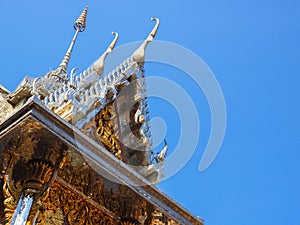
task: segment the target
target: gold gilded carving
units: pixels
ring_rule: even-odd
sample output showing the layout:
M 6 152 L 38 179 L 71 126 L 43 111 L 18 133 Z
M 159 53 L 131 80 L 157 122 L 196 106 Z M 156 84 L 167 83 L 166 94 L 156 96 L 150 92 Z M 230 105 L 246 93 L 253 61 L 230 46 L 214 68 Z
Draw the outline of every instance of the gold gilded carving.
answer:
M 51 178 L 53 174 L 53 168 L 48 164 L 42 161 L 34 160 L 35 161 L 30 161 L 28 164 L 28 171 L 27 176 L 24 181 L 26 188 L 31 188 L 33 189 L 40 190 L 42 189 L 44 184 L 50 181 Z
M 132 219 L 124 219 L 121 221 L 121 225 L 139 225 L 141 224 L 137 221 Z
M 20 124 L 21 129 L 16 130 L 15 133 L 11 134 L 11 139 L 1 145 L 2 152 L 1 156 L 3 183 L 3 202 L 5 218 L 5 223 L 9 224 L 12 218 L 22 193 L 26 195 L 34 195 L 34 201 L 29 215 L 28 224 L 32 223 L 43 200 L 47 197 L 49 184 L 52 182 L 56 171 L 63 163 L 67 146 L 58 141 L 56 137 L 40 126 L 35 122 L 31 121 L 30 123 Z
M 23 169 L 27 172 L 24 173 L 26 178 L 24 180 L 18 181 L 15 184 L 13 177 L 9 171 L 15 166 L 11 162 L 4 175 L 4 183 L 3 187 L 5 220 L 7 225 L 9 224 L 12 218 L 19 200 L 23 191 L 25 195 L 35 195 L 35 202 L 32 207 L 27 224 L 31 224 L 38 210 L 41 205 L 43 200 L 47 198 L 48 192 L 45 184 L 51 180 L 53 173 L 53 169 L 48 165 L 42 162 L 36 161 L 32 161 L 26 164 L 28 165 Z
M 108 180 L 100 175 L 90 168 L 88 164 L 84 163 L 76 166 L 72 165 L 72 158 L 68 157 L 63 168 L 58 173 L 57 182 L 62 183 L 79 196 L 87 201 L 92 201 L 97 204 L 93 204 L 106 215 L 115 220 L 119 220 L 125 223 L 130 222 L 136 224 L 151 224 L 151 216 L 154 210 L 153 206 L 144 199 L 138 195 L 128 187 Z M 116 225 L 120 223 L 112 223 Z
M 167 216 L 159 211 L 155 211 L 152 216 L 152 220 L 151 225 L 180 225 L 174 221 Z
M 6 181 L 3 187 L 4 201 L 4 207 L 5 207 L 4 211 L 5 217 L 5 221 L 9 221 L 11 220 L 15 209 L 17 204 L 17 201 L 12 192 L 12 191 L 9 186 L 7 182 Z M 16 196 L 16 193 L 15 194 Z
M 96 115 L 95 120 L 97 127 L 97 134 L 99 137 L 102 143 L 116 156 L 120 159 L 121 157 L 121 148 L 118 142 L 118 139 L 114 129 L 113 118 L 115 115 L 114 109 L 112 104 L 106 106 Z
M 102 177 L 92 170 L 89 167 L 86 163 L 84 163 L 80 165 L 73 166 L 70 158 L 67 158 L 65 164 L 62 168 L 62 169 L 58 171 L 58 176 L 75 189 L 80 192 L 84 195 L 87 196 L 93 200 L 101 205 L 105 204 L 104 203 L 103 190 L 103 182 Z
M 121 154 L 122 153 L 118 138 L 116 132 L 116 123 L 114 123 L 115 115 L 115 111 L 113 107 L 113 104 L 108 104 L 97 114 L 93 120 L 85 125 L 83 129 L 83 132 L 87 134 L 93 138 L 96 137 L 96 141 L 98 139 L 109 151 L 119 159 L 122 159 Z
M 92 225 L 96 224 L 111 225 L 117 224 L 117 221 L 115 221 L 100 210 L 86 202 L 85 200 L 75 193 L 59 184 L 60 183 L 55 182 L 51 188 L 49 194 L 48 198 L 44 202 L 40 215 L 38 219 L 37 224 L 65 224 L 74 225 Z
M 16 155 L 11 152 L 7 151 L 3 153 L 3 160 L 4 158 L 3 167 L 3 181 L 4 179 L 3 191 L 4 203 L 3 201 L 4 208 L 4 212 L 6 224 L 10 224 L 8 223 L 12 218 L 22 190 L 19 189 L 15 187 L 14 181 L 11 177 L 11 175 L 13 171 L 13 163 L 15 163 L 17 158 L 16 159 Z

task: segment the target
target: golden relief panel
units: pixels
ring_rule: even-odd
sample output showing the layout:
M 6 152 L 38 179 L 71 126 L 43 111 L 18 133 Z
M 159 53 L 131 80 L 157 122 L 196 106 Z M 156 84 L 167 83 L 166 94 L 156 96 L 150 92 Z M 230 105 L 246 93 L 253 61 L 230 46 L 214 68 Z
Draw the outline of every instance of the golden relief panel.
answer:
M 139 92 L 140 86 L 139 88 L 137 77 L 132 75 L 133 79 L 130 84 L 119 85 L 117 89 L 117 98 L 113 99 L 114 94 L 111 90 L 106 94 L 108 102 L 100 110 L 90 121 L 86 123 L 81 130 L 91 138 L 101 144 L 111 153 L 124 162 L 131 165 L 148 165 L 149 163 L 146 155 L 146 151 L 149 150 L 147 139 L 141 129 L 146 120 L 141 110 L 142 99 Z
M 40 210 L 41 212 L 37 220 L 37 224 L 52 224 L 85 225 L 93 225 L 97 224 L 110 225 L 116 224 L 111 217 L 106 215 L 99 209 L 98 209 L 87 202 L 80 196 L 72 191 L 55 182 L 50 189 L 48 197 L 44 202 Z
M 93 170 L 85 163 L 76 166 L 72 165 L 72 159 L 68 158 L 58 174 L 57 182 L 63 184 L 64 188 L 71 190 L 87 202 L 101 210 L 103 214 L 104 214 L 115 220 L 120 222 L 116 224 L 125 224 L 129 222 L 132 224 L 151 224 L 151 216 L 154 210 L 151 204 L 137 194 L 128 187 L 106 179 Z
M 100 140 L 100 143 L 104 145 L 109 151 L 119 159 L 123 160 L 122 159 L 121 153 L 122 153 L 121 147 L 116 133 L 117 125 L 115 121 L 116 119 L 116 115 L 113 104 L 112 103 L 107 105 L 97 113 L 95 117 L 83 127 L 82 131 L 89 136 L 95 140 Z
M 40 213 L 38 218 L 36 224 L 51 225 L 55 224 L 58 225 L 68 224 L 69 225 L 93 225 L 97 224 L 102 225 L 167 225 L 179 225 L 173 221 L 166 216 L 161 213 L 157 211 L 152 215 L 153 211 L 151 211 L 151 216 L 147 217 L 147 212 L 143 215 L 138 215 L 138 205 L 135 209 L 136 211 L 135 215 L 131 214 L 131 218 L 129 217 L 120 218 L 116 219 L 111 217 L 107 215 L 101 210 L 85 201 L 82 197 L 75 193 L 71 190 L 62 186 L 62 185 L 55 181 L 50 190 L 47 198 L 40 209 Z M 136 216 L 139 219 L 135 219 Z
M 159 211 L 155 211 L 153 214 L 152 218 L 152 222 L 151 225 L 181 225 L 175 222 L 175 221 L 171 219 L 167 216 Z

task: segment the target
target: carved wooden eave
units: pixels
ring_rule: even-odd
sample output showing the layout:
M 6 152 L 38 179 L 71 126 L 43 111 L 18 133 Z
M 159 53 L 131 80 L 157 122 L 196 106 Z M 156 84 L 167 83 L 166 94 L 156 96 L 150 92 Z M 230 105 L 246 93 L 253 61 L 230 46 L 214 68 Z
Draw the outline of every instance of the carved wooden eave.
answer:
M 193 215 L 160 191 L 134 170 L 111 154 L 103 147 L 91 139 L 79 130 L 45 107 L 36 97 L 32 97 L 19 109 L 15 112 L 0 125 L 1 167 L 2 172 L 1 183 L 5 187 L 0 192 L 1 199 L 0 210 L 2 214 L 0 224 L 8 224 L 21 193 L 26 188 L 37 189 L 35 203 L 32 207 L 27 224 L 32 224 L 34 219 L 37 224 L 144 224 L 156 224 L 157 217 L 165 217 L 167 222 L 162 224 L 185 224 L 202 225 L 203 221 Z M 23 169 L 25 170 L 23 177 L 19 177 L 18 185 L 13 181 L 17 178 L 16 172 Z M 8 158 L 8 154 L 16 156 Z M 21 166 L 29 166 L 26 170 Z M 33 182 L 36 178 L 40 182 Z M 32 144 L 21 143 L 25 141 Z M 18 167 L 12 168 L 18 163 Z M 38 173 L 42 171 L 43 176 Z

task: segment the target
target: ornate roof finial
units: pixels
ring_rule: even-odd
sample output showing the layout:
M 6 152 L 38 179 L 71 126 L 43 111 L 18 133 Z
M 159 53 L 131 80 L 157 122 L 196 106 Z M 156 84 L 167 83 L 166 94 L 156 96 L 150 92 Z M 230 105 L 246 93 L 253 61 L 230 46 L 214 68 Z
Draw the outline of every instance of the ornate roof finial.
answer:
M 156 24 L 150 33 L 147 38 L 143 43 L 133 54 L 133 59 L 137 62 L 143 64 L 145 59 L 145 50 L 148 44 L 153 40 L 156 35 L 157 31 L 159 27 L 159 19 L 157 18 L 153 18 L 152 16 L 151 20 L 154 21 L 156 21 Z
M 88 8 L 88 6 L 86 6 L 86 7 L 80 16 L 75 22 L 74 24 L 74 28 L 76 31 L 79 30 L 79 32 L 83 32 L 85 30 L 86 26 L 86 19 Z
M 86 6 L 86 7 L 74 24 L 74 28 L 76 31 L 69 47 L 62 61 L 56 71 L 57 72 L 56 76 L 57 75 L 64 79 L 67 79 L 67 69 L 68 65 L 71 55 L 76 39 L 79 32 L 83 32 L 85 30 L 86 26 L 86 19 L 88 8 L 88 6 Z
M 113 35 L 115 35 L 115 37 L 114 39 L 109 46 L 105 52 L 93 63 L 92 68 L 93 70 L 97 72 L 98 75 L 102 75 L 104 71 L 104 62 L 107 56 L 111 53 L 115 46 L 119 36 L 117 32 L 112 32 Z

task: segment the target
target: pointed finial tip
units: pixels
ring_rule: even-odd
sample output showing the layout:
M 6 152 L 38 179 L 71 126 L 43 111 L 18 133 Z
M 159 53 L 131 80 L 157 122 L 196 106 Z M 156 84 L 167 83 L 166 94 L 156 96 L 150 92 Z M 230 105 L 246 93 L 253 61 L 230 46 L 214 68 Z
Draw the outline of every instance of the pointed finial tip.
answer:
M 97 72 L 98 75 L 102 75 L 104 71 L 104 63 L 107 56 L 111 53 L 115 46 L 117 42 L 118 38 L 118 33 L 114 31 L 113 30 L 112 35 L 116 35 L 115 36 L 113 40 L 105 52 L 93 63 L 92 68 L 93 70 Z
M 159 27 L 160 22 L 158 18 L 154 17 L 151 17 L 152 22 L 153 21 L 156 21 L 156 23 L 153 29 L 150 34 L 150 35 L 147 39 L 148 41 L 152 41 L 152 40 L 155 36 Z
M 86 17 L 87 15 L 88 7 L 87 5 L 79 17 L 75 22 L 74 25 L 74 29 L 80 31 L 78 32 L 83 32 L 85 30 L 86 26 Z
M 141 63 L 139 64 L 143 64 L 145 59 L 145 48 L 147 47 L 148 43 L 150 43 L 155 37 L 159 27 L 159 19 L 154 17 L 151 17 L 152 22 L 153 21 L 156 21 L 156 23 L 152 30 L 146 39 L 140 47 L 133 53 L 133 57 L 135 61 Z
M 155 17 L 151 17 L 151 21 L 156 21 L 157 25 L 158 26 L 160 22 L 159 18 Z
M 114 48 L 118 39 L 119 34 L 117 34 L 119 33 L 114 31 L 113 30 L 112 35 L 115 35 L 115 37 L 113 41 L 111 43 L 109 47 L 111 50 Z

